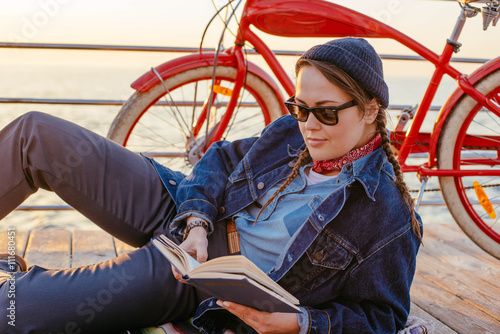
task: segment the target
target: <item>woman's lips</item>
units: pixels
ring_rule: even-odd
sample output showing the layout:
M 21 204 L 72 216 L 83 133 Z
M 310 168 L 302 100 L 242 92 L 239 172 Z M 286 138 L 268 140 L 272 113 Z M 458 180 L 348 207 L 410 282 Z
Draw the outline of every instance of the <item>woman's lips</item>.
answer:
M 325 143 L 326 140 L 324 139 L 314 138 L 308 137 L 307 140 L 310 146 L 316 147 L 314 146 L 319 146 Z

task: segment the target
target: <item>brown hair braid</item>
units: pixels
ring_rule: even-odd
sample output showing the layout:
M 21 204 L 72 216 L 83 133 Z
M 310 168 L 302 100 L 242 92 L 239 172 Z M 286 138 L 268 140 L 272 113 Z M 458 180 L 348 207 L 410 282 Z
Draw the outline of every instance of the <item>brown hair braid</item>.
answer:
M 287 178 L 281 187 L 277 190 L 275 192 L 267 201 L 262 207 L 256 216 L 254 224 L 256 223 L 259 217 L 265 208 L 271 203 L 273 199 L 289 185 L 295 178 L 299 173 L 300 167 L 306 164 L 310 159 L 310 155 L 307 146 L 299 155 L 297 160 L 294 165 L 292 172 Z
M 406 183 L 405 183 L 399 162 L 395 156 L 391 146 L 389 137 L 388 132 L 386 128 L 386 113 L 384 108 L 380 108 L 376 118 L 377 124 L 377 131 L 381 134 L 382 140 L 382 146 L 385 153 L 390 163 L 392 164 L 396 178 L 396 184 L 405 201 L 409 207 L 412 220 L 412 227 L 414 232 L 417 236 L 422 243 L 422 236 L 420 226 L 417 218 L 416 217 L 415 210 L 414 208 L 415 204 L 408 190 Z

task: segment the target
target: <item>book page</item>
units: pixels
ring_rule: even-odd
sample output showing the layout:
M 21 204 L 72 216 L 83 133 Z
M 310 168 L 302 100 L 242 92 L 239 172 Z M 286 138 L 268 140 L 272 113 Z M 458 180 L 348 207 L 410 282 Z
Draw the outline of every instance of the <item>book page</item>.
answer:
M 194 258 L 181 248 L 172 241 L 163 235 L 161 235 L 156 239 L 152 240 L 152 242 L 165 256 L 180 273 L 184 276 L 189 275 L 190 271 L 200 265 L 200 263 L 194 259 Z

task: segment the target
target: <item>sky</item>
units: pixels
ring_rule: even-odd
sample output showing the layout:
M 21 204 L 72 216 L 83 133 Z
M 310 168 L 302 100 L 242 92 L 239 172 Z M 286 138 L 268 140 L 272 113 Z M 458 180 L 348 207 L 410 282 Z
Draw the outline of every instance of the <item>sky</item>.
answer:
M 227 1 L 221 0 L 186 0 L 31 0 L 14 1 L 0 0 L 0 41 L 98 44 L 173 46 L 197 46 L 204 27 L 214 12 L 214 4 L 220 6 Z M 376 18 L 407 34 L 436 52 L 440 52 L 450 34 L 460 10 L 456 1 L 406 0 L 337 0 L 332 1 Z M 500 27 L 493 27 L 483 33 L 481 18 L 477 17 L 470 20 L 466 25 L 461 40 L 464 46 L 458 56 L 467 57 L 493 58 L 500 54 Z M 8 51 L 0 49 L 0 62 L 41 61 L 65 62 L 69 56 L 58 56 L 62 53 L 22 50 Z M 317 43 L 311 39 L 297 39 L 266 37 L 266 41 L 273 49 L 296 50 L 304 50 Z M 394 42 L 377 40 L 373 43 L 379 53 L 412 54 L 405 48 L 398 48 Z M 221 30 L 219 26 L 215 25 L 207 42 L 207 47 L 213 47 Z M 93 57 L 89 57 L 87 52 L 71 54 L 71 61 L 94 61 Z M 116 61 L 111 54 L 108 61 Z

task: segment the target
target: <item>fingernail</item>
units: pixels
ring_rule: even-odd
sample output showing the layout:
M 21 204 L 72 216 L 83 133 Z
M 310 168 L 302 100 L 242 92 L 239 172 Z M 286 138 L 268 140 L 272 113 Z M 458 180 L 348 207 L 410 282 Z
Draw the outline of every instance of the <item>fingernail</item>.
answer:
M 230 306 L 229 302 L 218 300 L 217 299 L 217 303 L 216 301 L 217 305 L 218 305 L 225 308 L 230 307 Z

